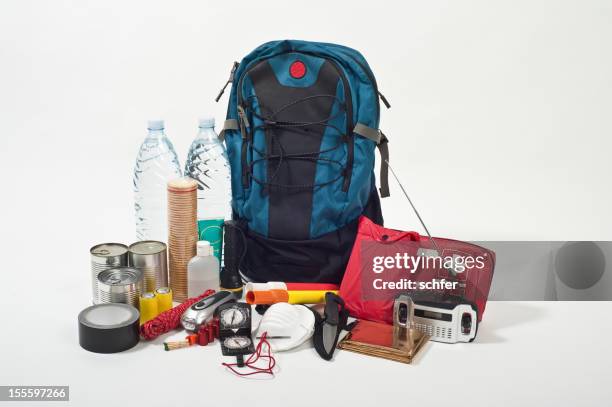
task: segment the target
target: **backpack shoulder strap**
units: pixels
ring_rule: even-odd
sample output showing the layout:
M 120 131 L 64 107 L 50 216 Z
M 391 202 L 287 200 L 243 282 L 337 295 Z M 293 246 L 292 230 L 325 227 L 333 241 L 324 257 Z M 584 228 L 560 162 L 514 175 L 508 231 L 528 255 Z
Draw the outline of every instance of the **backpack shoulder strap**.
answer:
M 388 165 L 389 157 L 388 138 L 380 130 L 369 127 L 361 123 L 357 123 L 352 131 L 356 134 L 375 142 L 379 151 L 381 157 L 380 172 L 380 184 L 381 186 L 379 190 L 382 198 L 390 196 L 388 177 Z

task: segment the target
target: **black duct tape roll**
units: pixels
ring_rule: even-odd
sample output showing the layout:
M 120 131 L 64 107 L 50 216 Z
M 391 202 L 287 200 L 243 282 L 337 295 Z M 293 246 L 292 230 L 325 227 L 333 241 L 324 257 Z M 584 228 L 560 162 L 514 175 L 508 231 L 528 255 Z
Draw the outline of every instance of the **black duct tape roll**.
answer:
M 117 303 L 109 303 L 90 306 L 79 313 L 78 317 L 79 327 L 79 343 L 81 347 L 89 351 L 99 353 L 115 353 L 127 350 L 135 346 L 139 341 L 139 313 L 137 309 L 130 305 Z

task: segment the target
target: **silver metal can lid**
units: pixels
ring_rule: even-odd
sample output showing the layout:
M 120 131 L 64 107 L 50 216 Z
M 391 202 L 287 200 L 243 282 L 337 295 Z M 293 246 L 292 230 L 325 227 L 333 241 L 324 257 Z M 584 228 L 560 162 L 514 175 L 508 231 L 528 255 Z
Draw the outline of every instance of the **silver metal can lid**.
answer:
M 141 271 L 137 269 L 129 267 L 118 267 L 105 270 L 98 274 L 98 281 L 103 284 L 113 286 L 117 286 L 128 285 L 137 283 L 142 280 L 143 276 Z
M 146 292 L 141 295 L 142 298 L 155 298 L 155 293 L 153 292 Z
M 101 257 L 109 257 L 120 256 L 128 252 L 128 248 L 126 245 L 118 243 L 103 243 L 93 246 L 90 250 L 90 254 L 94 256 Z
M 156 290 L 156 293 L 161 294 L 167 294 L 171 292 L 171 289 L 168 287 L 161 287 Z
M 166 244 L 162 242 L 156 241 L 141 241 L 131 244 L 128 249 L 131 253 L 139 255 L 146 255 L 157 254 L 162 252 L 166 250 Z

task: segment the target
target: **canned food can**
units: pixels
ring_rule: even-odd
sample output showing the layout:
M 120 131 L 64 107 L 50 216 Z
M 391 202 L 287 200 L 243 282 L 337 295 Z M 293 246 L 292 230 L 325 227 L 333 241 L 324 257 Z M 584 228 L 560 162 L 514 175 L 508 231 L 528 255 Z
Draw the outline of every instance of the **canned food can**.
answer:
M 102 271 L 98 276 L 98 289 L 99 287 L 98 298 L 101 303 L 124 303 L 139 308 L 139 298 L 143 290 L 143 276 L 141 271 L 137 269 L 129 267 L 118 267 Z
M 128 261 L 130 266 L 139 269 L 143 274 L 144 284 L 143 289 L 148 292 L 153 292 L 158 288 L 168 286 L 167 248 L 165 243 L 157 241 L 140 241 L 129 246 L 128 251 Z
M 100 272 L 112 268 L 126 266 L 128 265 L 128 248 L 126 245 L 118 243 L 104 243 L 93 246 L 90 250 L 91 260 L 92 286 L 92 299 L 94 304 L 99 304 L 98 295 L 98 276 Z

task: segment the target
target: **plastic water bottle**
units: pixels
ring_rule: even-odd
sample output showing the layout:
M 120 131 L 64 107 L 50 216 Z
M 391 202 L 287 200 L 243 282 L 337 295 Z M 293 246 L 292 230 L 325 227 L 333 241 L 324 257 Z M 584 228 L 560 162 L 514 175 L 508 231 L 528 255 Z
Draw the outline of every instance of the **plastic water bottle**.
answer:
M 200 295 L 208 289 L 219 291 L 220 287 L 220 281 L 219 274 L 220 264 L 218 259 L 214 255 L 212 247 L 208 241 L 198 241 L 197 246 L 197 255 L 190 260 L 187 267 L 188 287 L 188 297 L 196 297 Z
M 148 122 L 148 134 L 141 146 L 134 169 L 133 182 L 135 197 L 136 236 L 138 240 L 150 240 L 167 241 L 167 181 L 181 176 L 180 166 L 177 155 L 171 142 L 164 133 L 164 120 L 153 120 Z
M 191 177 L 198 182 L 197 203 L 199 239 L 209 241 L 217 258 L 221 260 L 221 248 L 223 239 L 222 228 L 224 220 L 231 218 L 231 192 L 230 169 L 226 151 L 223 143 L 219 140 L 214 128 L 215 120 L 211 117 L 199 119 L 199 131 L 190 148 L 185 167 L 185 176 Z

